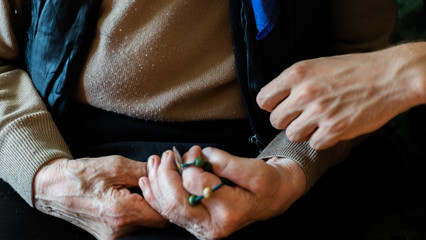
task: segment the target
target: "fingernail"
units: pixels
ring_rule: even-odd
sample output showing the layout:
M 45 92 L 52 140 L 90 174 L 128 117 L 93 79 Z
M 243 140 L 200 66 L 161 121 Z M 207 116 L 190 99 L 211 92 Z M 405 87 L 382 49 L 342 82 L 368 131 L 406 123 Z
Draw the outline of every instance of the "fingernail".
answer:
M 206 149 L 205 147 L 202 151 L 202 154 L 208 159 L 204 159 L 206 160 L 209 159 L 212 151 L 212 148 L 208 147 Z
M 148 159 L 148 165 L 151 169 L 154 165 L 155 161 L 155 157 L 154 156 L 150 156 Z
M 171 151 L 165 151 L 164 153 L 163 151 L 162 158 L 167 158 L 169 156 L 170 152 Z
M 142 177 L 139 179 L 139 185 L 143 190 L 145 188 L 146 184 L 146 179 Z

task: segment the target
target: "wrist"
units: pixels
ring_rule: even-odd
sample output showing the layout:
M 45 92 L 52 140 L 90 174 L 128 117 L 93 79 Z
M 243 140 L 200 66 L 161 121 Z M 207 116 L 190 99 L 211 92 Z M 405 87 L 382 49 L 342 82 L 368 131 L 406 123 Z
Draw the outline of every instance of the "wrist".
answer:
M 37 206 L 37 199 L 45 195 L 53 185 L 57 184 L 62 181 L 63 175 L 59 174 L 63 169 L 66 163 L 70 159 L 63 158 L 54 159 L 49 161 L 42 166 L 37 172 L 34 177 L 33 184 L 33 202 L 36 208 Z
M 389 57 L 394 57 L 396 66 L 394 66 L 395 74 L 402 74 L 402 76 L 395 75 L 395 79 L 404 79 L 407 81 L 405 85 L 409 88 L 407 92 L 409 98 L 407 109 L 412 107 L 426 103 L 426 42 L 418 42 L 414 43 L 408 43 L 399 45 L 394 48 L 394 53 Z
M 276 201 L 274 205 L 278 206 L 283 212 L 287 209 L 299 198 L 303 195 L 306 189 L 307 183 L 305 174 L 303 170 L 299 164 L 291 159 L 274 157 L 268 160 L 267 163 L 275 168 L 279 171 L 280 175 L 280 187 Z

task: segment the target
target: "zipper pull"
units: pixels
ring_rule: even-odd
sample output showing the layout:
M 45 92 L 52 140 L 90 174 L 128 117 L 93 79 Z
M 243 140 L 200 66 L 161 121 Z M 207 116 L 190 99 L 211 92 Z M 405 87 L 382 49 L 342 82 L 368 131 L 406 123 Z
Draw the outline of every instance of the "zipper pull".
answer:
M 263 150 L 261 146 L 260 142 L 256 134 L 253 134 L 255 135 L 249 137 L 249 142 L 256 145 L 259 151 L 260 154 Z

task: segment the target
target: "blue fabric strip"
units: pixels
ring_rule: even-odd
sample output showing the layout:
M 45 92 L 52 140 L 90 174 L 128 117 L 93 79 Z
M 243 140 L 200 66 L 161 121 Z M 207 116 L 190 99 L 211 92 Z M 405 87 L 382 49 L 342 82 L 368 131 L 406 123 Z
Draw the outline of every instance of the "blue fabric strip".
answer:
M 259 40 L 264 39 L 272 30 L 275 25 L 277 20 L 280 13 L 280 7 L 279 0 L 251 0 L 254 12 L 258 33 L 256 37 Z

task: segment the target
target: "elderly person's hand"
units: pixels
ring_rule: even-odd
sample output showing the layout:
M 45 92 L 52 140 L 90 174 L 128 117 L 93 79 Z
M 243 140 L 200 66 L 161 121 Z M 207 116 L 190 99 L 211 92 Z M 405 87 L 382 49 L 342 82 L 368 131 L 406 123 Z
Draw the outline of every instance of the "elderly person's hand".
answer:
M 305 174 L 298 164 L 291 160 L 283 159 L 272 159 L 266 162 L 259 159 L 251 159 L 236 157 L 216 148 L 206 148 L 202 150 L 195 145 L 184 156 L 185 162 L 194 162 L 197 156 L 201 156 L 212 164 L 214 174 L 193 166 L 186 168 L 181 176 L 178 172 L 174 160 L 174 155 L 172 151 L 167 151 L 161 156 L 151 156 L 148 162 L 148 177 L 142 177 L 139 183 L 147 202 L 161 214 L 172 222 L 186 229 L 197 237 L 205 239 L 213 239 L 225 237 L 249 224 L 259 220 L 264 220 L 283 213 L 297 199 L 303 194 L 306 186 Z M 203 189 L 207 187 L 213 187 L 221 183 L 220 177 L 226 178 L 234 182 L 235 186 L 224 185 L 214 192 L 213 197 L 202 199 L 199 205 L 192 206 L 187 202 L 190 194 L 203 195 Z
M 127 187 L 138 187 L 138 179 L 146 173 L 146 163 L 138 162 L 119 156 L 107 156 L 109 157 L 80 159 L 76 160 L 60 159 L 53 160 L 41 168 L 34 180 L 34 197 L 35 207 L 44 213 L 64 219 L 84 229 L 99 239 L 113 239 L 130 233 L 142 227 L 162 227 L 168 222 L 151 208 L 141 195 L 135 193 L 131 193 Z
M 271 112 L 270 120 L 272 125 L 278 129 L 286 129 L 286 134 L 291 141 L 299 142 L 309 140 L 312 147 L 318 149 L 323 149 L 331 146 L 342 140 L 347 140 L 376 130 L 398 114 L 412 107 L 426 102 L 426 64 L 425 57 L 426 43 L 414 43 L 401 45 L 380 51 L 375 52 L 328 57 L 304 61 L 297 63 L 288 69 L 261 90 L 257 97 L 257 102 L 261 108 Z

